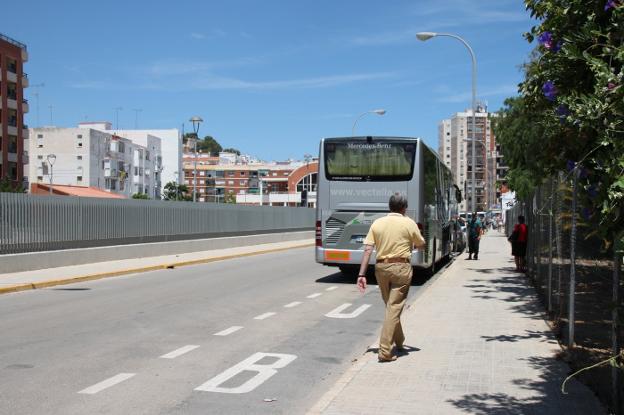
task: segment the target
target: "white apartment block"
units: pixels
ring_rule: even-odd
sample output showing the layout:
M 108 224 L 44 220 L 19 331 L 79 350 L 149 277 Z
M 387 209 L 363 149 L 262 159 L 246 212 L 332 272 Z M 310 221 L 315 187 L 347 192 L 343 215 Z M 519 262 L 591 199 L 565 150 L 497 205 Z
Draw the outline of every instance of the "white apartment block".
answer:
M 54 184 L 94 187 L 129 197 L 136 193 L 145 193 L 151 198 L 159 198 L 161 182 L 159 173 L 161 156 L 160 139 L 155 137 L 148 138 L 147 146 L 139 145 L 124 137 L 88 128 L 66 128 L 44 127 L 31 129 L 29 144 L 30 163 L 29 168 L 29 179 L 31 183 L 42 183 L 49 184 L 51 179 Z M 50 161 L 50 155 L 55 155 L 54 159 Z
M 438 150 L 442 159 L 451 170 L 455 182 L 462 191 L 464 197 L 460 209 L 464 211 L 471 209 L 472 187 L 472 143 L 468 140 L 473 140 L 472 127 L 472 110 L 455 113 L 450 119 L 442 120 L 438 127 Z M 496 114 L 489 113 L 483 108 L 478 108 L 475 114 L 475 155 L 476 167 L 475 172 L 476 202 L 478 211 L 485 211 L 497 207 L 496 182 L 502 178 L 499 174 L 502 170 L 496 167 L 503 162 L 491 126 L 491 120 Z
M 181 136 L 177 129 L 113 129 L 110 122 L 83 122 L 78 125 L 84 128 L 90 128 L 130 139 L 133 143 L 148 147 L 150 138 L 160 138 L 162 159 L 161 184 L 161 192 L 164 185 L 169 182 L 178 180 L 178 172 L 182 172 L 182 162 L 183 148 Z

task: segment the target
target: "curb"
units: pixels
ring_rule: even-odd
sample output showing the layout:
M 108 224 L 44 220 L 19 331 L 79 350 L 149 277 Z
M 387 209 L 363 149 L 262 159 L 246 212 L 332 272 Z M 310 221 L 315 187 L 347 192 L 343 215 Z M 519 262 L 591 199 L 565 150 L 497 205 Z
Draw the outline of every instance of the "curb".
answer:
M 356 358 L 357 361 L 351 366 L 347 370 L 338 380 L 331 389 L 324 394 L 306 413 L 308 415 L 320 415 L 364 367 L 367 364 L 372 360 L 376 360 L 377 356 L 374 354 L 370 354 L 367 359 L 367 352 L 364 352 L 360 357 Z M 456 265 L 456 261 L 464 251 L 463 251 L 455 257 L 450 264 L 446 265 L 433 276 L 419 289 L 405 309 L 403 313 L 409 313 L 412 307 L 427 290 L 439 279 Z M 377 346 L 376 339 L 370 347 Z
M 284 251 L 298 248 L 314 246 L 314 243 L 307 242 L 305 243 L 287 247 L 248 252 L 247 253 L 226 255 L 217 257 L 208 258 L 168 263 L 150 266 L 100 273 L 84 275 L 75 277 L 58 279 L 32 283 L 17 284 L 6 287 L 0 287 L 0 295 L 3 294 L 30 290 L 46 288 L 58 285 L 64 285 L 101 279 L 126 275 L 173 268 L 207 263 L 245 257 Z

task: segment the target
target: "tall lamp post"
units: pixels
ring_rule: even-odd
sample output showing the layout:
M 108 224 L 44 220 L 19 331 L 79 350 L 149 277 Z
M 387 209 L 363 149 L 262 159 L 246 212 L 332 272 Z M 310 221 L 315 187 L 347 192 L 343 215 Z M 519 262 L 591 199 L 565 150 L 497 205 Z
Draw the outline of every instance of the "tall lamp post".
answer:
M 417 40 L 426 41 L 434 37 L 442 36 L 446 37 L 450 37 L 460 41 L 469 51 L 472 61 L 472 104 L 471 102 L 472 110 L 472 144 L 471 149 L 472 153 L 471 162 L 472 166 L 471 181 L 472 205 L 472 210 L 473 212 L 477 211 L 476 206 L 476 189 L 475 185 L 476 177 L 475 179 L 476 161 L 475 153 L 476 127 L 476 87 L 477 67 L 475 54 L 469 44 L 462 38 L 456 35 L 447 33 L 423 32 L 416 33 Z
M 53 187 L 52 189 L 53 181 L 53 166 L 55 162 L 56 158 L 56 154 L 48 154 L 47 157 L 47 161 L 50 167 L 50 177 L 49 194 L 52 195 L 53 193 Z
M 192 124 L 195 137 L 193 141 L 194 155 L 195 160 L 194 164 L 193 191 L 193 202 L 196 202 L 196 198 L 197 182 L 196 178 L 197 176 L 197 157 L 198 159 L 197 145 L 199 126 L 203 121 L 202 117 L 194 116 L 189 120 Z
M 377 109 L 373 110 L 367 111 L 361 114 L 356 118 L 352 127 L 352 136 L 355 136 L 355 132 L 356 126 L 359 120 L 363 117 L 368 114 L 376 114 L 380 116 L 382 116 L 386 113 L 386 109 Z

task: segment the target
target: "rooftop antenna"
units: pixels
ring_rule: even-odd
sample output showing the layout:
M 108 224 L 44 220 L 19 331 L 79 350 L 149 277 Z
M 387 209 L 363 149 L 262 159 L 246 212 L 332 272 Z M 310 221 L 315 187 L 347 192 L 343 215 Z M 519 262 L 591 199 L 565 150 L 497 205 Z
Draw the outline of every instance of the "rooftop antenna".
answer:
M 39 98 L 39 93 L 38 89 L 44 87 L 45 85 L 44 83 L 40 83 L 38 84 L 30 85 L 29 88 L 35 88 L 35 90 L 33 94 L 35 98 L 36 106 L 36 127 L 40 127 Z
M 141 111 L 142 113 L 142 109 L 133 109 L 133 110 L 135 113 L 135 129 L 138 129 L 138 115 Z
M 115 108 L 116 114 L 116 125 L 115 129 L 119 130 L 119 122 L 118 124 L 119 118 L 119 111 L 123 110 L 123 108 L 121 107 L 117 107 Z

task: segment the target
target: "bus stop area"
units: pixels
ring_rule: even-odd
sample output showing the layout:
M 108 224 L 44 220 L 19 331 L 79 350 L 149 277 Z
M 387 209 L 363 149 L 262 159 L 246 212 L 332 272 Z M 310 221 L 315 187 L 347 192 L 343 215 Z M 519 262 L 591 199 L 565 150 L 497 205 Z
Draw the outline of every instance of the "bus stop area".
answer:
M 544 310 L 526 276 L 516 272 L 510 246 L 502 232 L 490 231 L 481 240 L 479 260 L 467 260 L 467 254 L 461 254 L 446 268 L 437 273 L 403 311 L 402 322 L 406 338 L 406 351 L 395 362 L 379 363 L 377 359 L 377 343 L 376 339 L 334 387 L 316 405 L 310 413 L 331 414 L 446 414 L 455 413 L 488 414 L 598 414 L 607 413 L 592 391 L 574 378 L 567 382 L 564 394 L 560 388 L 572 369 L 560 358 L 562 350 L 545 319 Z

